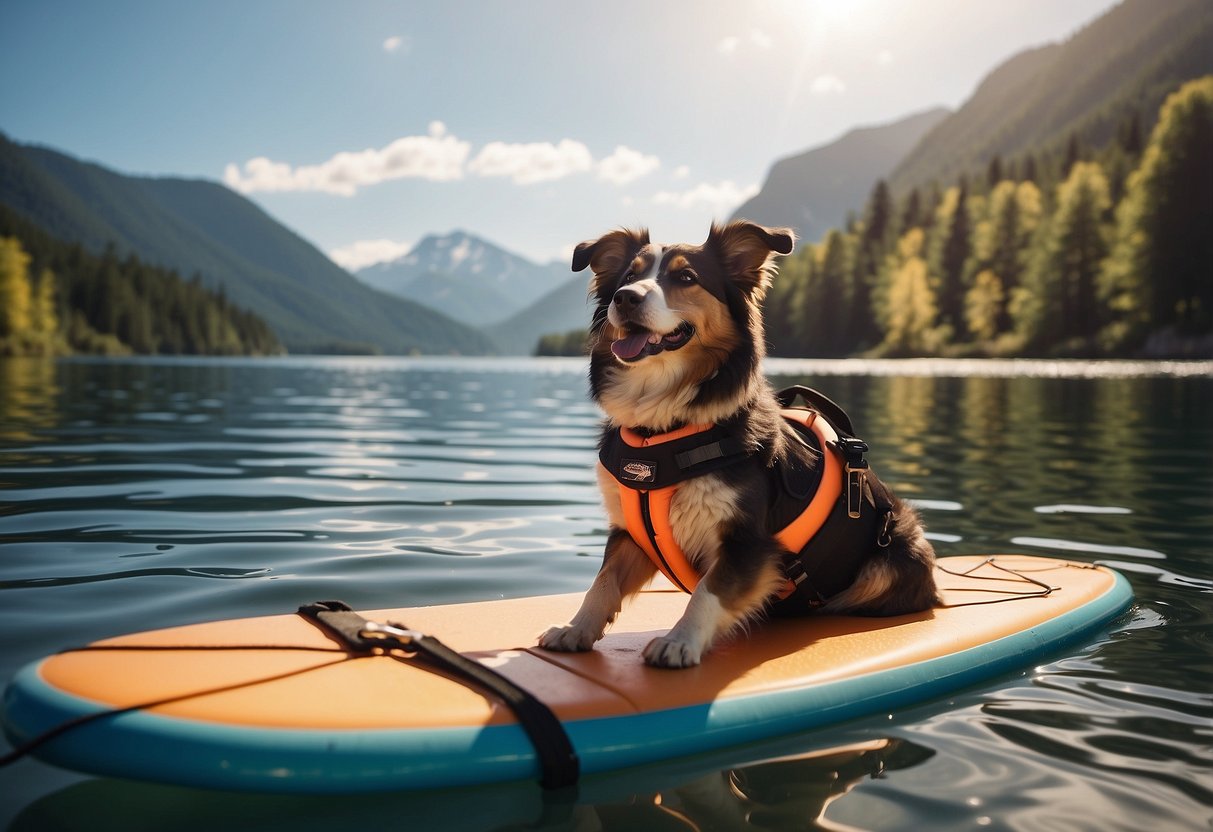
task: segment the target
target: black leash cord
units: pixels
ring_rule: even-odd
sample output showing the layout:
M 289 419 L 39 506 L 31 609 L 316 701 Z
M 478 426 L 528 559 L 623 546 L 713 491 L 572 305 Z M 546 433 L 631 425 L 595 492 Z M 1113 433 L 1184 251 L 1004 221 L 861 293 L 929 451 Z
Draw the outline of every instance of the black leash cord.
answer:
M 342 657 L 332 662 L 282 673 L 276 675 L 200 691 L 193 691 L 175 696 L 148 701 L 124 707 L 104 710 L 70 719 L 20 744 L 0 758 L 0 767 L 5 767 L 27 756 L 39 747 L 69 731 L 99 720 L 139 710 L 145 710 L 193 698 L 240 689 L 287 678 L 346 661 L 351 658 L 342 651 L 324 648 L 291 647 L 243 646 L 225 648 L 205 646 L 196 647 L 148 646 L 123 647 L 118 645 L 103 645 L 95 648 L 87 646 L 67 649 L 59 652 L 79 652 L 93 650 L 159 650 L 270 649 L 291 649 L 312 650 L 337 654 Z
M 294 645 L 139 645 L 107 644 L 66 648 L 58 653 L 93 651 L 169 651 L 292 650 L 328 653 L 341 657 L 336 660 L 267 677 L 101 711 L 69 719 L 24 742 L 0 757 L 0 769 L 21 759 L 48 742 L 72 730 L 99 720 L 194 698 L 280 680 L 353 659 L 382 654 L 405 662 L 423 664 L 487 691 L 501 700 L 514 714 L 536 750 L 542 772 L 541 785 L 547 789 L 557 789 L 576 784 L 580 772 L 579 759 L 558 718 L 543 702 L 499 673 L 452 650 L 436 638 L 394 625 L 383 625 L 365 619 L 340 601 L 325 601 L 299 607 L 299 614 L 338 642 L 341 648 Z
M 993 556 L 988 558 L 969 569 L 962 572 L 950 570 L 936 563 L 934 568 L 953 576 L 978 580 L 999 581 L 1014 583 L 1029 583 L 1039 588 L 1034 591 L 1007 591 L 1004 597 L 980 601 L 972 601 L 942 605 L 947 608 L 1001 603 L 1029 598 L 1046 597 L 1058 588 L 1031 577 L 1024 572 L 1000 565 Z M 972 573 L 985 566 L 990 566 L 997 570 L 1015 576 L 1012 578 L 986 577 L 973 576 Z M 968 589 L 962 591 L 978 591 L 995 592 L 998 590 L 976 590 Z

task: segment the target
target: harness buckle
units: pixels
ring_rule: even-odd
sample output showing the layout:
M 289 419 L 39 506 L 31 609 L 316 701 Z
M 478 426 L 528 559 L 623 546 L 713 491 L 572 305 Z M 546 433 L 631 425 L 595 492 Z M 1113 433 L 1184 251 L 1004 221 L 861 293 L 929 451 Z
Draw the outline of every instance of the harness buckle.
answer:
M 360 637 L 370 640 L 384 641 L 385 649 L 401 649 L 410 651 L 414 642 L 424 637 L 424 633 L 390 624 L 384 624 L 368 620 L 359 632 Z
M 866 487 L 866 477 L 870 466 L 864 456 L 870 447 L 863 441 L 853 437 L 840 437 L 837 441 L 837 445 L 845 461 L 848 518 L 857 519 L 861 516 L 862 504 Z

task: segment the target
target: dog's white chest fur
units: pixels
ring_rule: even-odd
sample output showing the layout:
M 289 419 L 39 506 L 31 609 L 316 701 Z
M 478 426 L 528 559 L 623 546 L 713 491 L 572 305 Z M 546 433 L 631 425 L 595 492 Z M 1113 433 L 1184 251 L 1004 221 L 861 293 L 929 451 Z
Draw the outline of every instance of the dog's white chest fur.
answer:
M 723 531 L 736 517 L 737 493 L 714 475 L 706 475 L 683 482 L 670 503 L 670 523 L 679 546 L 701 574 L 705 573 L 716 559 Z
M 714 475 L 710 474 L 685 481 L 680 484 L 670 503 L 669 521 L 676 541 L 689 560 L 702 575 L 714 562 L 718 553 L 723 532 L 736 518 L 738 493 Z M 626 528 L 619 492 L 620 486 L 611 474 L 599 465 L 598 477 L 608 517 L 613 526 Z

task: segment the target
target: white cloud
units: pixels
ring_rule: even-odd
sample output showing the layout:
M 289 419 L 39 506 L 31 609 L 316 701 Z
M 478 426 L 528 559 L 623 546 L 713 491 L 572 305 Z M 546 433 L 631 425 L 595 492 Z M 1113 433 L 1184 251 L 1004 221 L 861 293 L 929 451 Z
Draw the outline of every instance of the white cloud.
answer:
M 385 40 L 382 45 L 383 50 L 390 53 L 398 50 L 404 42 L 404 39 L 398 35 L 394 35 Z
M 730 212 L 759 191 L 758 186 L 754 185 L 742 187 L 729 180 L 725 180 L 716 184 L 702 183 L 691 189 L 679 192 L 663 191 L 656 194 L 653 198 L 654 203 L 660 205 L 669 205 L 686 210 L 704 208 L 710 208 L 715 216 L 721 216 Z
M 483 177 L 510 177 L 515 183 L 524 185 L 559 179 L 572 174 L 591 170 L 594 161 L 587 147 L 581 142 L 564 139 L 557 144 L 546 142 L 515 144 L 500 142 L 492 142 L 484 146 L 468 166 L 469 171 Z
M 626 184 L 644 176 L 660 167 L 660 162 L 657 156 L 648 155 L 621 145 L 616 147 L 613 154 L 597 162 L 598 178 L 618 186 Z
M 242 193 L 290 191 L 319 191 L 351 197 L 359 188 L 401 178 L 420 178 L 436 181 L 447 181 L 462 178 L 464 163 L 470 150 L 470 144 L 446 133 L 445 125 L 436 121 L 430 123 L 428 135 L 403 137 L 382 148 L 340 152 L 321 164 L 295 167 L 263 157 L 252 158 L 241 168 L 234 164 L 225 166 L 224 181 L 229 187 Z
M 399 178 L 420 178 L 435 181 L 460 180 L 466 172 L 482 177 L 507 177 L 520 186 L 556 180 L 575 174 L 596 171 L 598 179 L 621 187 L 660 168 L 659 158 L 619 145 L 609 156 L 596 161 L 585 143 L 565 138 L 559 142 L 511 143 L 496 141 L 484 145 L 470 162 L 471 144 L 448 134 L 443 122 L 431 122 L 428 135 L 403 137 L 382 148 L 339 152 L 321 164 L 297 166 L 263 157 L 252 158 L 242 165 L 227 164 L 223 178 L 228 186 L 242 193 L 298 191 L 317 191 L 352 197 L 360 188 Z
M 673 178 L 678 179 L 684 179 L 688 177 L 690 173 L 690 168 L 686 165 L 679 165 L 672 173 Z
M 876 55 L 876 63 L 880 66 L 888 66 L 894 61 L 894 55 L 889 49 L 883 49 Z
M 740 36 L 730 35 L 723 38 L 719 41 L 716 48 L 719 54 L 730 58 L 737 54 L 743 45 L 748 45 L 762 51 L 770 50 L 773 46 L 774 42 L 770 35 L 758 28 L 752 28 L 745 39 Z
M 822 95 L 841 94 L 845 92 L 846 86 L 842 80 L 833 74 L 826 74 L 815 77 L 811 84 L 810 91 L 816 95 Z
M 379 263 L 395 260 L 409 252 L 414 245 L 409 242 L 400 242 L 384 239 L 358 241 L 329 251 L 328 256 L 338 265 L 351 272 Z

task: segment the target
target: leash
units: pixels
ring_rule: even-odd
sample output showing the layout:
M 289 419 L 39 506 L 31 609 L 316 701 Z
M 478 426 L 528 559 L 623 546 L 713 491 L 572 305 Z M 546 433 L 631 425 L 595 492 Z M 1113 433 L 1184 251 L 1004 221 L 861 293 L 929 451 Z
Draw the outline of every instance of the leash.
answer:
M 971 568 L 960 572 L 947 569 L 936 562 L 935 568 L 949 575 L 977 580 L 1032 584 L 1038 589 L 1023 591 L 1008 591 L 1001 593 L 1005 597 L 976 601 L 970 601 L 943 605 L 944 608 L 954 608 L 968 606 L 1001 603 L 1029 598 L 1045 597 L 1060 589 L 1029 576 L 1025 570 L 1017 570 L 997 563 L 997 556 L 989 556 Z M 972 573 L 986 566 L 1015 577 L 1005 578 L 973 575 Z M 970 589 L 965 591 L 999 592 L 999 590 L 990 589 L 982 590 Z
M 513 712 L 535 749 L 541 771 L 540 785 L 551 791 L 576 784 L 580 773 L 579 759 L 559 719 L 541 700 L 499 673 L 456 652 L 434 637 L 391 622 L 383 623 L 367 620 L 341 601 L 324 601 L 301 606 L 297 614 L 321 629 L 340 646 L 332 648 L 296 645 L 88 645 L 60 650 L 59 654 L 89 651 L 213 651 L 292 650 L 326 653 L 339 657 L 333 661 L 252 680 L 91 713 L 65 721 L 24 742 L 0 757 L 0 768 L 16 762 L 57 737 L 95 721 L 200 697 L 272 682 L 359 658 L 386 656 L 450 677 L 496 696 Z

